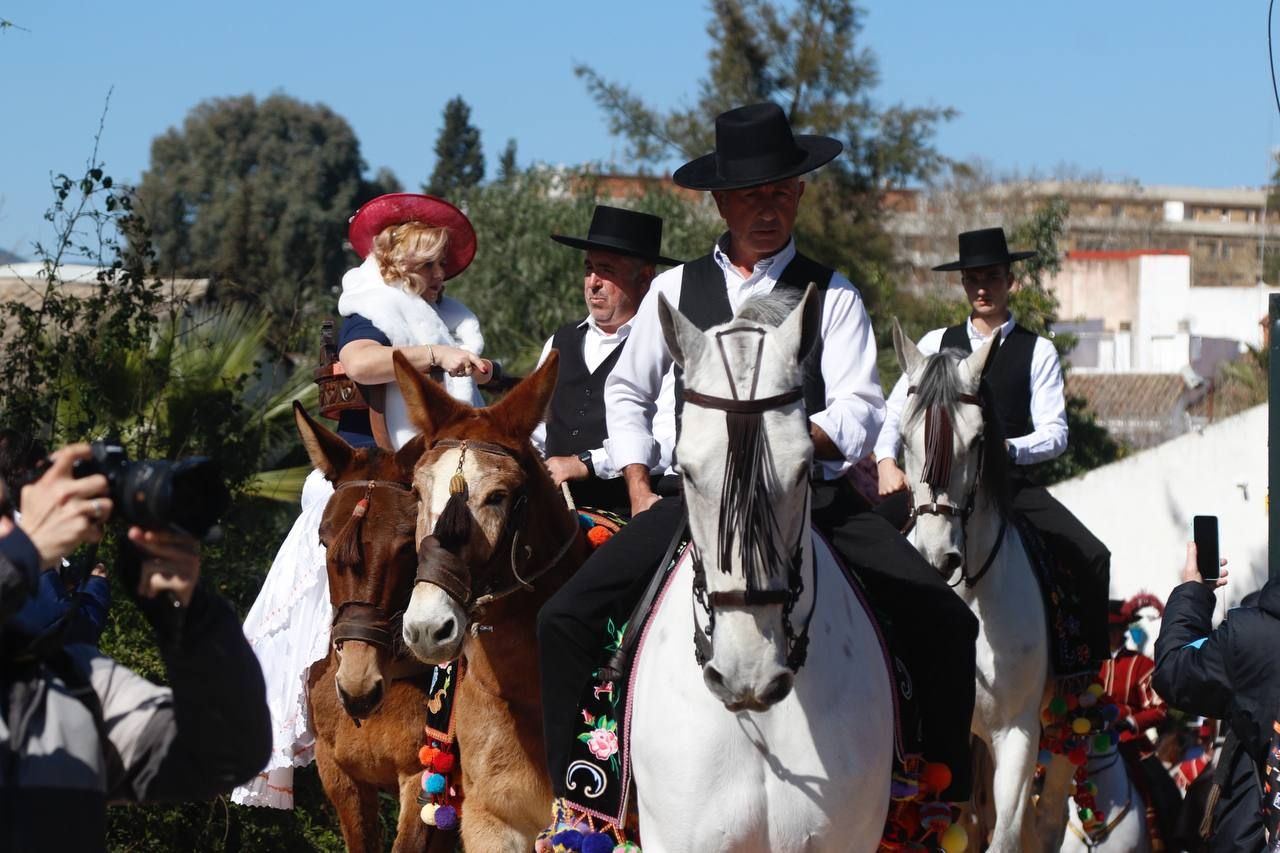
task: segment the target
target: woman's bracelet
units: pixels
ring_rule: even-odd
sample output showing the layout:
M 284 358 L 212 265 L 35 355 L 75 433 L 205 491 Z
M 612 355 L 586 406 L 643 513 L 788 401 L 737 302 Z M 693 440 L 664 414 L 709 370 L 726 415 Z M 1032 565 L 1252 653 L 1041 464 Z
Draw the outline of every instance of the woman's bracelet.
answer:
M 434 369 L 437 365 L 437 363 L 432 345 L 428 344 L 427 346 L 428 350 L 428 354 L 430 358 L 430 362 L 429 369 Z

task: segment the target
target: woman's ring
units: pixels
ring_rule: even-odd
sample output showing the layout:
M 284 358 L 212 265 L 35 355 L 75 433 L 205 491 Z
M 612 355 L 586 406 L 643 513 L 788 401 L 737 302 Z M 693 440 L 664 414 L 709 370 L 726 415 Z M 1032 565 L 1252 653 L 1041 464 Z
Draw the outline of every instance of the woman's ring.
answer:
M 101 520 L 102 516 L 101 503 L 99 499 L 95 498 L 91 500 L 91 512 L 93 521 L 97 522 Z

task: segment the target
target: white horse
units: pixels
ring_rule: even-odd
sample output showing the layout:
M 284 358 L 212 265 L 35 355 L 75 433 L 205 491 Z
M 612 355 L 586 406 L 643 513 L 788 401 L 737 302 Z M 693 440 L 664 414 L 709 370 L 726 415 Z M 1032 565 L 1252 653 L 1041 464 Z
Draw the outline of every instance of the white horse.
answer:
M 1104 853 L 1150 853 L 1151 849 L 1146 820 L 1146 807 L 1140 791 L 1130 777 L 1126 763 L 1115 748 L 1100 754 L 1090 754 L 1087 764 L 1090 779 L 1097 787 L 1096 803 L 1098 811 L 1106 816 L 1103 826 L 1091 837 L 1086 834 L 1073 806 L 1068 805 L 1069 813 L 1068 831 L 1061 847 L 1062 853 L 1090 853 L 1095 850 Z
M 993 791 L 996 819 L 989 850 L 999 853 L 1059 849 L 1065 830 L 1065 797 L 1074 766 L 1057 756 L 1049 767 L 1046 788 L 1055 794 L 1043 797 L 1034 813 L 1031 799 L 1041 726 L 1040 715 L 1050 696 L 1050 670 L 1047 625 L 1039 588 L 1021 539 L 1002 506 L 1005 451 L 995 430 L 987 428 L 995 416 L 979 395 L 980 375 L 993 346 L 991 340 L 965 358 L 946 351 L 925 358 L 894 321 L 894 344 L 900 364 L 912 390 L 903 413 L 905 472 L 913 497 L 911 541 L 924 557 L 947 578 L 959 571 L 965 579 L 955 589 L 980 621 L 976 648 L 977 678 L 973 731 L 989 746 L 994 766 Z
M 894 739 L 893 704 L 889 671 L 873 624 L 824 543 L 810 532 L 809 507 L 812 446 L 802 397 L 800 363 L 815 339 L 822 304 L 813 287 L 788 316 L 778 300 L 749 301 L 733 320 L 704 333 L 663 300 L 658 308 L 668 348 L 684 371 L 685 401 L 678 451 L 694 547 L 682 562 L 646 632 L 634 677 L 631 738 L 641 832 L 647 853 L 674 851 L 875 851 L 886 818 Z

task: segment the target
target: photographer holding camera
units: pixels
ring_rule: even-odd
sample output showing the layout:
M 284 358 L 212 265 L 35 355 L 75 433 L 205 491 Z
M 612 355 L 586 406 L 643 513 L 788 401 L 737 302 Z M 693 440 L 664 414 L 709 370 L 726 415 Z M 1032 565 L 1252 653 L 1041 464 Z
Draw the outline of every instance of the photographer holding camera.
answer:
M 76 444 L 56 452 L 41 479 L 23 488 L 21 522 L 0 521 L 0 850 L 105 850 L 106 804 L 110 801 L 172 801 L 210 798 L 255 775 L 266 762 L 271 745 L 263 679 L 256 659 L 243 636 L 237 615 L 226 601 L 197 583 L 200 573 L 199 542 L 176 522 L 129 526 L 121 574 L 155 632 L 171 686 L 157 686 L 85 644 L 37 648 L 10 623 L 35 589 L 41 569 L 53 566 L 81 544 L 100 541 L 104 524 L 116 510 L 123 481 L 136 486 L 156 469 L 164 480 L 156 490 L 173 485 L 162 463 L 134 463 L 104 468 L 96 448 Z M 148 501 L 158 520 L 170 514 L 168 501 Z M 135 520 L 146 516 L 131 508 L 123 516 Z

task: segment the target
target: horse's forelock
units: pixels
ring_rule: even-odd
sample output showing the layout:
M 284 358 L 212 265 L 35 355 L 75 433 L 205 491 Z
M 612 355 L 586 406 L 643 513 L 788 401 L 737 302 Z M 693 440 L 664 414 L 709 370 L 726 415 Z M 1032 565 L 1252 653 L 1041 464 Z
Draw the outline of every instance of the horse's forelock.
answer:
M 803 293 L 791 288 L 775 288 L 771 293 L 754 296 L 744 301 L 735 314 L 735 319 L 758 323 L 775 328 L 780 327 L 798 305 L 803 297 Z

